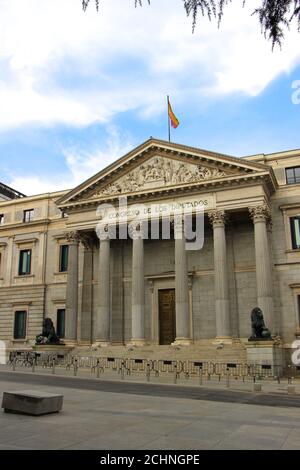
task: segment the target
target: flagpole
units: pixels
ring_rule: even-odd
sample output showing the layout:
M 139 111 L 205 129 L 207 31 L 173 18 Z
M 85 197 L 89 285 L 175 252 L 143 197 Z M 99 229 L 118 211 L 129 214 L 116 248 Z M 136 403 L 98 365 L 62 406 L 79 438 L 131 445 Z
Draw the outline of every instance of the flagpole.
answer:
M 171 141 L 171 134 L 170 123 L 169 108 L 169 95 L 167 95 L 167 108 L 168 124 L 168 139 L 170 143 Z

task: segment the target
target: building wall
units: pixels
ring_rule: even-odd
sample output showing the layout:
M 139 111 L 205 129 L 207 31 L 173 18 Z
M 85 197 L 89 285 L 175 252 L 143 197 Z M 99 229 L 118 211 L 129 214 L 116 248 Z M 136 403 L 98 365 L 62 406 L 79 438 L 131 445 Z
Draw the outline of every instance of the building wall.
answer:
M 0 227 L 0 338 L 12 342 L 14 311 L 29 308 L 27 341 L 33 340 L 41 329 L 43 317 L 50 316 L 56 324 L 56 309 L 65 308 L 67 273 L 58 273 L 58 261 L 59 245 L 66 242 L 64 235 L 68 228 L 68 218 L 63 218 L 55 203 L 63 192 L 0 202 L 0 214 L 5 213 L 5 224 Z M 297 165 L 299 156 L 287 154 L 279 154 L 277 159 L 273 156 L 256 156 L 249 159 L 269 164 L 274 167 L 279 187 L 271 199 L 273 226 L 270 242 L 273 283 L 275 330 L 287 343 L 291 343 L 299 326 L 299 318 L 296 301 L 300 291 L 300 251 L 291 249 L 288 217 L 300 214 L 300 184 L 286 186 L 285 181 L 285 167 Z M 234 337 L 247 338 L 250 334 L 250 312 L 256 304 L 256 285 L 254 235 L 253 223 L 245 212 L 239 216 L 231 216 L 226 226 L 227 258 L 232 333 Z M 193 331 L 195 340 L 215 337 L 213 235 L 211 227 L 206 223 L 205 232 L 205 243 L 202 250 L 188 252 L 188 265 L 192 288 Z M 112 307 L 111 336 L 113 342 L 118 343 L 131 340 L 131 272 L 132 244 L 131 240 L 111 242 L 111 303 Z M 170 240 L 145 240 L 145 300 L 146 338 L 150 341 L 158 337 L 152 319 L 158 288 L 174 287 L 174 242 Z M 33 250 L 33 268 L 31 276 L 21 277 L 17 275 L 19 250 L 29 247 Z M 93 254 L 92 322 L 96 316 L 98 303 L 99 270 L 98 247 L 94 246 Z M 84 249 L 79 247 L 79 286 L 78 337 L 81 338 L 81 301 L 83 277 Z M 35 208 L 34 222 L 23 224 L 23 210 Z

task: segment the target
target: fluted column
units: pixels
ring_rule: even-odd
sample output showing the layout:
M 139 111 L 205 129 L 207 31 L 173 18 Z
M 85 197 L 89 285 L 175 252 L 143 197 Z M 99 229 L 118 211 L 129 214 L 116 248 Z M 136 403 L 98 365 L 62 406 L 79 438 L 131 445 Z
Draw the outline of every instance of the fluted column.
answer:
M 145 304 L 144 271 L 144 237 L 142 228 L 140 226 L 133 237 L 132 256 L 132 334 L 131 343 L 135 345 L 141 345 L 145 344 L 145 321 L 144 316 Z
M 66 308 L 65 331 L 65 342 L 71 344 L 75 344 L 77 341 L 78 308 L 78 249 L 80 238 L 78 232 L 74 231 L 65 235 L 69 243 L 68 260 L 67 287 L 66 288 Z
M 110 343 L 110 239 L 108 233 L 104 233 L 99 242 L 99 267 L 98 274 L 99 278 L 98 297 L 98 305 L 96 315 L 96 342 L 104 346 Z
M 182 344 L 190 344 L 191 340 L 190 325 L 189 298 L 188 275 L 186 248 L 186 242 L 184 234 L 184 223 L 178 220 L 174 224 L 175 250 L 175 289 L 176 311 L 176 338 L 175 343 Z
M 209 212 L 209 218 L 213 227 L 214 247 L 214 271 L 215 295 L 216 332 L 217 338 L 230 338 L 231 336 L 230 316 L 229 303 L 229 293 L 228 280 L 227 263 L 226 246 L 225 223 L 225 211 L 217 210 Z
M 256 268 L 257 294 L 257 306 L 260 307 L 263 313 L 266 326 L 272 333 L 274 327 L 273 320 L 273 304 L 272 281 L 272 275 L 270 259 L 270 249 L 268 241 L 268 226 L 271 222 L 271 216 L 270 209 L 265 205 L 258 206 L 249 208 L 249 211 L 254 224 L 255 250 Z
M 92 341 L 92 291 L 93 269 L 93 244 L 92 239 L 85 235 L 81 240 L 84 247 L 83 260 L 83 273 L 82 288 L 81 311 L 81 324 L 80 344 L 90 344 Z

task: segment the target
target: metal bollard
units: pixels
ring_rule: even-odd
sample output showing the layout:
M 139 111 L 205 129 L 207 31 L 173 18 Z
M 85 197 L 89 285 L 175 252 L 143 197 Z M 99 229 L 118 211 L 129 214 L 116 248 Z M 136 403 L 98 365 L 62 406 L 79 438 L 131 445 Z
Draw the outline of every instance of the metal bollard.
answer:
M 146 378 L 147 382 L 150 382 L 150 365 L 147 361 L 146 370 Z
M 99 359 L 97 359 L 97 363 L 96 367 L 97 371 L 97 378 L 101 377 L 100 376 L 100 366 Z
M 75 360 L 74 363 L 74 376 L 77 376 L 77 371 L 78 365 L 77 364 L 77 360 Z
M 287 385 L 286 389 L 288 394 L 294 394 L 296 393 L 296 389 L 295 385 Z
M 261 392 L 262 390 L 262 384 L 260 383 L 254 383 L 253 386 L 253 391 L 256 392 Z
M 35 364 L 36 360 L 34 357 L 32 364 L 32 371 L 34 374 L 35 370 Z
M 202 385 L 203 384 L 203 380 L 202 367 L 199 367 L 199 385 Z
M 229 388 L 230 386 L 230 376 L 229 369 L 227 369 L 226 378 L 226 387 Z
M 177 382 L 177 365 L 174 365 L 174 380 L 173 381 L 175 385 Z
M 52 374 L 55 374 L 55 359 L 53 359 L 52 362 Z
M 13 360 L 13 371 L 15 371 L 16 367 L 16 356 Z
M 122 361 L 121 366 L 121 379 L 124 380 L 124 365 L 125 367 L 124 361 Z

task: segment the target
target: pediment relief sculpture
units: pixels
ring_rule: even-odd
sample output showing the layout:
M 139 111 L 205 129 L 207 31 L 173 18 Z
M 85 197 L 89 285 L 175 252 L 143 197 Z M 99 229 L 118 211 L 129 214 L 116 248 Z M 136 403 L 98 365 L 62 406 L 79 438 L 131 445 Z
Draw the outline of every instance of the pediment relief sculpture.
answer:
M 192 164 L 161 157 L 154 157 L 137 168 L 131 171 L 124 176 L 100 190 L 98 190 L 91 195 L 92 198 L 115 195 L 149 189 L 195 182 L 199 181 L 222 178 L 233 174 L 227 173 L 222 169 L 205 167 L 200 164 Z

